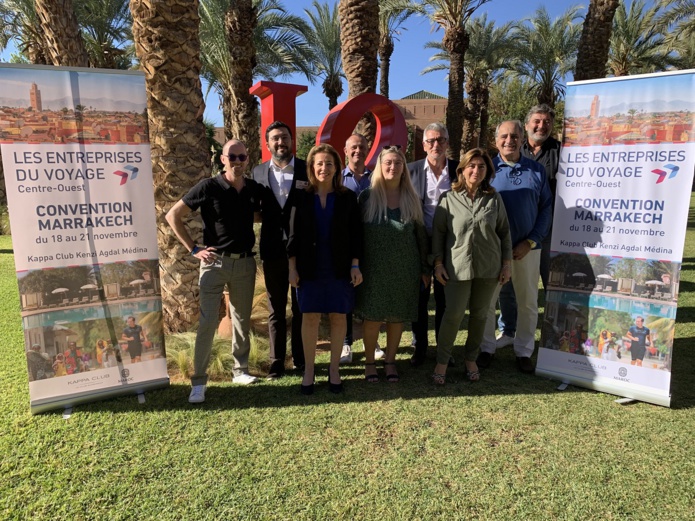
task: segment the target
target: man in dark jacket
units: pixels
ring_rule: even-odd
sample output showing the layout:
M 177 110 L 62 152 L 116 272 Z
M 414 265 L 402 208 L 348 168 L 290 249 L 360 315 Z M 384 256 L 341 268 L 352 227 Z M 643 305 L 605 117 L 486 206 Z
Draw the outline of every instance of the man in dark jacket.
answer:
M 447 159 L 446 154 L 448 147 L 448 132 L 445 126 L 440 123 L 432 123 L 425 128 L 423 135 L 423 147 L 427 155 L 425 159 L 407 164 L 414 188 L 422 202 L 423 208 L 424 223 L 430 238 L 432 234 L 432 224 L 435 209 L 439 201 L 440 196 L 451 189 L 451 183 L 457 180 L 456 169 L 458 165 L 458 161 Z M 433 284 L 426 286 L 421 283 L 418 311 L 418 321 L 412 324 L 412 328 L 415 345 L 415 350 L 410 363 L 414 366 L 420 366 L 425 362 L 428 345 L 428 304 L 432 285 L 434 286 L 435 304 L 435 339 L 445 308 L 444 287 L 433 277 Z
M 272 156 L 270 160 L 254 168 L 253 173 L 254 180 L 262 186 L 263 194 L 261 204 L 262 226 L 260 236 L 260 250 L 269 308 L 270 369 L 268 379 L 275 379 L 284 376 L 287 344 L 286 308 L 289 285 L 289 268 L 286 247 L 291 209 L 297 191 L 306 189 L 308 185 L 305 161 L 293 156 L 292 135 L 289 126 L 282 122 L 276 121 L 269 125 L 265 131 L 266 145 Z M 301 316 L 296 297 L 296 290 L 291 289 L 292 315 L 291 346 L 294 366 L 301 369 L 304 365 L 304 358 L 301 334 Z

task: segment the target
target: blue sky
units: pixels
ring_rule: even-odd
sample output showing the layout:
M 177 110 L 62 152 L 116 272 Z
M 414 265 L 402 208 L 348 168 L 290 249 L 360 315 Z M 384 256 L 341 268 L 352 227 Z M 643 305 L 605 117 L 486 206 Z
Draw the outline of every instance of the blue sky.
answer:
M 403 31 L 395 45 L 395 49 L 391 63 L 390 86 L 390 98 L 399 99 L 420 90 L 427 90 L 443 96 L 447 95 L 447 85 L 444 72 L 432 73 L 422 76 L 419 72 L 431 64 L 428 60 L 434 51 L 422 48 L 426 41 L 440 41 L 444 33 L 440 30 L 435 30 L 427 19 L 417 16 L 408 20 Z M 513 20 L 521 20 L 532 15 L 538 7 L 545 6 L 551 17 L 555 18 L 573 5 L 584 6 L 579 13 L 585 14 L 588 1 L 580 2 L 568 0 L 492 0 L 477 11 L 476 16 L 486 12 L 489 20 L 493 20 L 500 24 Z M 302 76 L 295 76 L 278 81 L 307 85 L 310 90 L 297 98 L 297 126 L 319 126 L 328 111 L 328 102 L 321 90 L 321 80 L 312 85 Z M 219 108 L 219 99 L 213 91 L 207 95 L 205 117 L 218 126 L 222 126 L 222 117 Z M 305 8 L 311 8 L 312 0 L 284 0 L 283 2 L 289 12 L 302 16 Z M 10 49 L 0 54 L 0 61 L 8 61 L 10 54 Z M 345 92 L 339 102 L 345 101 L 347 95 L 347 88 L 345 84 Z

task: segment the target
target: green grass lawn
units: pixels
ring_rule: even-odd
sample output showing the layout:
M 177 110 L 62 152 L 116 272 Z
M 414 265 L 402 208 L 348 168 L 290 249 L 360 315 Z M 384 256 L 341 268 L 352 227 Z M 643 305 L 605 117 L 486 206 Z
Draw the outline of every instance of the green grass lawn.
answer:
M 0 519 L 172 519 L 275 519 L 279 520 L 378 519 L 418 520 L 451 519 L 693 519 L 695 515 L 695 414 L 695 357 L 691 343 L 695 334 L 695 225 L 692 211 L 682 275 L 673 367 L 671 409 L 643 403 L 619 406 L 613 396 L 573 387 L 559 393 L 556 382 L 516 372 L 512 352 L 505 350 L 477 384 L 467 382 L 460 367 L 451 371 L 445 388 L 434 388 L 428 379 L 434 362 L 421 369 L 410 369 L 407 347 L 399 357 L 400 384 L 365 384 L 361 354 L 345 371 L 346 393 L 334 397 L 326 388 L 327 356 L 322 354 L 316 394 L 300 396 L 298 375 L 248 388 L 221 382 L 211 383 L 205 404 L 195 407 L 186 402 L 190 387 L 182 382 L 147 394 L 145 405 L 132 396 L 79 406 L 66 421 L 60 411 L 31 416 L 19 308 L 10 238 L 0 236 L 0 389 Z

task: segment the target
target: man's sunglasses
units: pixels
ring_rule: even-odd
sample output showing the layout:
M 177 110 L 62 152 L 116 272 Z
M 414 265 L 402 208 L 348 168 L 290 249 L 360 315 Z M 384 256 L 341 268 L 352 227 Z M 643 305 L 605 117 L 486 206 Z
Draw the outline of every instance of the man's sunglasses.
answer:
M 248 156 L 249 155 L 244 154 L 240 154 L 238 155 L 230 153 L 227 157 L 232 162 L 234 162 L 238 160 L 239 162 L 243 162 L 247 160 Z

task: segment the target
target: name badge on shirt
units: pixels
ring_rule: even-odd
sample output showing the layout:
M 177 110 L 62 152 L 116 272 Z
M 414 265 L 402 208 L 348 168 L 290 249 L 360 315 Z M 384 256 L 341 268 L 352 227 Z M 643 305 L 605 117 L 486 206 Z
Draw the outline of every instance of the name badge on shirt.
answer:
M 308 187 L 309 185 L 308 181 L 297 180 L 296 183 L 296 187 L 299 188 L 304 189 Z

